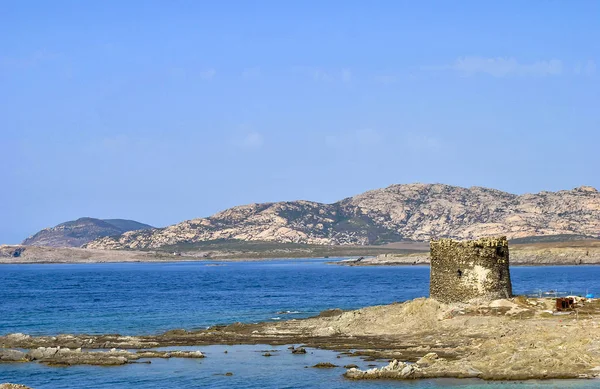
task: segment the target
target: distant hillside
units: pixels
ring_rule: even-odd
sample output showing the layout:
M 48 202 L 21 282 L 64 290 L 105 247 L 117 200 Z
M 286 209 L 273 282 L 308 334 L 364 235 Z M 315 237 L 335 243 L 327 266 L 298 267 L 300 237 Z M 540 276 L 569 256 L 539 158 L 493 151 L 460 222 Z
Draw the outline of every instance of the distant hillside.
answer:
M 139 230 L 150 229 L 155 227 L 146 224 L 131 220 L 121 219 L 101 219 L 105 222 L 114 226 L 118 228 L 123 232 Z
M 86 217 L 75 220 L 63 223 L 51 228 L 47 228 L 26 239 L 22 243 L 23 245 L 57 247 L 78 247 L 91 241 L 100 238 L 110 236 L 120 235 L 125 232 L 129 231 L 149 229 L 154 227 L 134 221 L 121 219 L 108 219 L 104 220 Z
M 329 205 L 308 201 L 295 201 L 244 205 L 231 208 L 207 218 L 194 219 L 160 229 L 127 232 L 120 236 L 101 238 L 89 243 L 84 247 L 106 249 L 154 249 L 164 247 L 175 248 L 180 245 L 188 246 L 205 242 L 230 240 L 331 245 L 373 245 L 405 240 L 424 241 L 436 237 L 467 239 L 505 234 L 509 239 L 575 235 L 577 239 L 596 238 L 600 235 L 600 192 L 591 187 L 584 186 L 570 190 L 519 195 L 481 187 L 464 188 L 440 184 L 405 184 L 370 191 Z

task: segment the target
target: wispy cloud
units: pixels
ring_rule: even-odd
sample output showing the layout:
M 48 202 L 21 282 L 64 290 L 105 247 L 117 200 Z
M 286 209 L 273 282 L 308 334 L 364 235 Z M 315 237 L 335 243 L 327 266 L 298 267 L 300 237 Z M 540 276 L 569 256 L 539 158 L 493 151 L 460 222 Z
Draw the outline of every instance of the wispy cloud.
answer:
M 330 73 L 323 69 L 318 68 L 316 69 L 312 69 L 311 73 L 314 80 L 319 81 L 324 81 L 328 82 L 333 80 L 333 76 Z
M 358 146 L 375 146 L 381 143 L 383 139 L 382 135 L 376 130 L 368 128 L 351 131 L 343 133 L 330 134 L 325 137 L 325 144 L 330 147 L 339 148 L 348 148 Z
M 124 134 L 117 134 L 117 135 L 106 137 L 102 139 L 99 143 L 101 149 L 108 152 L 119 152 L 127 149 L 132 143 L 128 136 Z
M 596 62 L 592 60 L 589 60 L 584 63 L 579 63 L 575 65 L 574 69 L 574 73 L 578 75 L 581 75 L 592 76 L 596 74 L 597 67 Z
M 437 137 L 422 133 L 408 132 L 402 136 L 403 148 L 411 150 L 417 152 L 435 152 L 441 150 L 443 145 L 441 139 Z
M 6 56 L 0 56 L 0 66 L 8 68 L 17 69 L 26 69 L 31 68 L 43 62 L 55 59 L 59 56 L 57 54 L 44 49 L 42 50 L 38 50 L 34 52 L 27 56 L 22 57 Z
M 242 78 L 246 80 L 256 79 L 260 78 L 261 74 L 261 72 L 260 68 L 256 67 L 251 67 L 253 68 L 247 68 L 242 71 Z
M 205 69 L 200 72 L 200 78 L 204 80 L 212 80 L 215 76 L 217 72 L 216 71 L 214 68 L 207 68 L 209 69 Z
M 452 65 L 438 68 L 433 67 L 427 68 L 432 70 L 441 69 L 448 69 L 459 73 L 465 76 L 471 76 L 477 74 L 486 74 L 495 77 L 520 76 L 536 76 L 540 77 L 561 75 L 563 71 L 563 66 L 562 61 L 555 59 L 538 61 L 530 63 L 523 63 L 512 57 L 492 57 L 466 56 L 457 58 Z
M 263 136 L 259 132 L 253 131 L 244 135 L 239 143 L 242 148 L 250 150 L 254 149 L 258 149 L 262 147 L 264 143 Z
M 398 76 L 390 74 L 383 74 L 381 75 L 377 75 L 373 77 L 373 80 L 378 83 L 386 85 L 390 85 L 395 83 L 399 80 Z
M 351 82 L 352 78 L 352 73 L 350 69 L 344 68 L 341 72 L 341 78 L 343 82 L 347 83 Z
M 350 83 L 353 79 L 353 74 L 350 68 L 334 69 L 326 69 L 318 67 L 308 67 L 298 66 L 292 68 L 292 72 L 306 76 L 316 81 L 325 82 L 336 82 Z

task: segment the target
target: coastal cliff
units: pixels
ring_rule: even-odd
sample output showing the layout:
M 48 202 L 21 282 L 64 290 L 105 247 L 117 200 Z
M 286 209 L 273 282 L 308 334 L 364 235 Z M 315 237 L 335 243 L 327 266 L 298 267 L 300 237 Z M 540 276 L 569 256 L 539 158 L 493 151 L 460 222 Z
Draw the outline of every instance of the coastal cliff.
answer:
M 504 235 L 510 239 L 530 237 L 563 235 L 568 237 L 597 238 L 600 234 L 600 192 L 593 188 L 584 186 L 570 190 L 532 194 L 516 195 L 497 190 L 478 187 L 465 188 L 440 184 L 405 184 L 370 191 L 329 205 L 308 201 L 297 201 L 255 204 L 233 207 L 206 218 L 194 219 L 159 229 L 126 232 L 119 236 L 103 237 L 88 243 L 82 247 L 98 249 L 155 249 L 167 246 L 177 249 L 178 245 L 190 246 L 198 243 L 228 240 L 309 244 L 318 245 L 376 245 L 401 241 L 426 241 L 433 238 L 472 239 L 481 237 Z

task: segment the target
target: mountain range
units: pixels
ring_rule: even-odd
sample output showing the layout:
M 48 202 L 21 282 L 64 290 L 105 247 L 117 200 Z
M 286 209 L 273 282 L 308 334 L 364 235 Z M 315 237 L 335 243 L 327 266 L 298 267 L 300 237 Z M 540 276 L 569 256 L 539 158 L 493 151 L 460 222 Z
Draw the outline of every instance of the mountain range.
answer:
M 83 217 L 73 221 L 68 221 L 60 224 L 54 227 L 44 229 L 29 237 L 22 242 L 22 245 L 56 247 L 79 247 L 93 240 L 103 237 L 120 235 L 128 231 L 133 231 L 153 228 L 152 226 L 131 220 L 119 219 L 99 219 L 87 217 Z
M 330 204 L 302 200 L 237 206 L 208 217 L 189 220 L 163 228 L 129 231 L 117 236 L 104 236 L 84 244 L 85 248 L 114 249 L 152 249 L 182 245 L 192 245 L 204 242 L 233 240 L 324 245 L 375 245 L 401 241 L 426 241 L 432 238 L 472 239 L 487 236 L 507 235 L 509 239 L 561 236 L 576 238 L 598 238 L 600 234 L 600 192 L 593 187 L 583 186 L 570 190 L 519 195 L 482 187 L 466 188 L 440 184 L 399 184 L 371 191 Z

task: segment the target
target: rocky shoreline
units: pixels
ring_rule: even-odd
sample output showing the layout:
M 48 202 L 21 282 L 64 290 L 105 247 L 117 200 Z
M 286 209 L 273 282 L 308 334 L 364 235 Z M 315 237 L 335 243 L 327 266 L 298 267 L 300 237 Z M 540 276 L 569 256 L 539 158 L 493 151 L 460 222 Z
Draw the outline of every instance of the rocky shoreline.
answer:
M 350 367 L 345 374 L 348 379 L 405 379 L 451 377 L 460 378 L 469 377 L 487 380 L 511 380 L 565 378 L 597 378 L 600 374 L 600 302 L 588 302 L 571 312 L 552 312 L 555 302 L 551 299 L 531 299 L 520 296 L 512 299 L 449 305 L 425 298 L 390 305 L 370 307 L 352 311 L 330 310 L 308 319 L 252 324 L 235 323 L 227 326 L 217 326 L 201 331 L 174 330 L 158 335 L 135 336 L 107 335 L 84 335 L 32 336 L 21 334 L 12 334 L 0 337 L 0 361 L 40 362 L 52 365 L 90 364 L 115 365 L 138 362 L 144 358 L 185 357 L 203 358 L 202 352 L 155 351 L 159 347 L 197 346 L 219 344 L 244 344 L 299 345 L 327 349 L 371 359 L 390 361 L 390 365 L 380 369 L 363 371 Z

